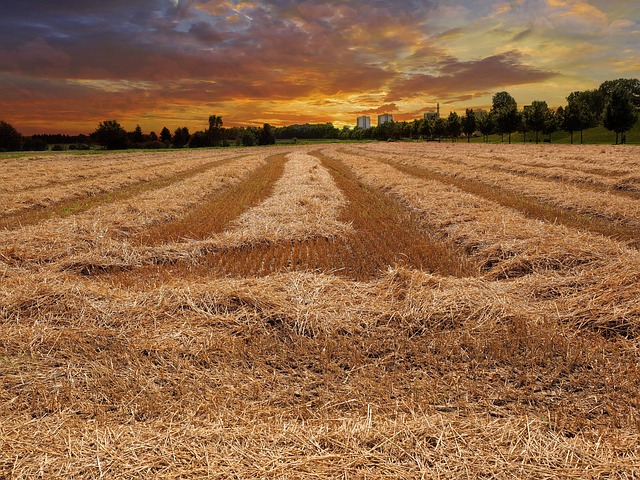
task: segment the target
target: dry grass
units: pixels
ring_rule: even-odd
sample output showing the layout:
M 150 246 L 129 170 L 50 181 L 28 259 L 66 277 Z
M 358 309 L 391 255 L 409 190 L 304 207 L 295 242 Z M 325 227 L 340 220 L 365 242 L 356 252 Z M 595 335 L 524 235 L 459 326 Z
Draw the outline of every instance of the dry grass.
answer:
M 0 191 L 0 205 L 3 211 L 0 228 L 22 224 L 36 223 L 30 217 L 39 221 L 50 214 L 64 215 L 111 200 L 110 195 L 122 199 L 128 192 L 129 196 L 148 188 L 156 188 L 201 173 L 223 159 L 233 157 L 230 153 L 212 155 L 201 152 L 168 152 L 163 154 L 141 153 L 128 156 L 120 154 L 85 156 L 40 157 L 0 162 L 0 167 L 6 168 Z
M 258 206 L 240 215 L 229 230 L 223 234 L 222 242 L 226 246 L 265 241 L 274 242 L 312 237 L 344 237 L 351 227 L 337 219 L 339 212 L 346 204 L 344 196 L 336 186 L 327 170 L 323 168 L 317 158 L 301 152 L 290 154 L 282 178 L 276 183 L 273 195 Z
M 637 478 L 640 474 L 640 364 L 638 360 L 640 253 L 612 239 L 530 219 L 511 209 L 443 183 L 411 175 L 375 158 L 388 146 L 375 144 L 351 154 L 330 145 L 310 156 L 309 148 L 255 149 L 247 159 L 230 161 L 179 182 L 67 218 L 51 219 L 29 227 L 2 232 L 0 263 L 0 478 L 370 478 Z M 412 260 L 357 281 L 324 266 L 303 265 L 262 276 L 252 274 L 268 256 L 230 255 L 239 273 L 198 270 L 223 238 L 235 241 L 237 229 L 247 250 L 258 249 L 266 237 L 285 252 L 303 243 L 310 256 L 334 258 L 324 239 L 332 236 L 363 264 L 376 262 L 386 250 L 412 252 L 406 245 L 424 236 L 457 261 L 469 260 L 451 245 L 465 249 L 483 275 L 457 277 L 419 268 Z M 190 210 L 218 211 L 214 199 L 251 189 L 254 200 L 242 203 L 243 214 L 224 222 L 222 233 L 198 240 L 168 235 L 166 244 L 140 244 L 142 232 L 152 226 L 199 222 Z M 125 284 L 114 275 L 80 275 L 72 266 L 92 263 L 135 271 L 135 281 Z M 136 268 L 154 257 L 165 260 L 187 258 L 151 268 Z M 278 180 L 277 155 L 292 153 Z M 309 218 L 307 231 L 295 221 L 300 215 Z
M 623 240 L 637 246 L 640 235 L 640 200 L 628 192 L 617 196 L 617 190 L 573 186 L 551 180 L 542 180 L 511 173 L 502 173 L 485 165 L 461 159 L 466 151 L 464 146 L 461 152 L 448 153 L 442 156 L 435 153 L 419 156 L 377 155 L 378 159 L 388 162 L 411 174 L 455 186 L 460 189 L 520 211 L 531 217 L 554 223 L 561 223 L 573 228 L 577 228 Z M 450 150 L 451 146 L 445 147 Z

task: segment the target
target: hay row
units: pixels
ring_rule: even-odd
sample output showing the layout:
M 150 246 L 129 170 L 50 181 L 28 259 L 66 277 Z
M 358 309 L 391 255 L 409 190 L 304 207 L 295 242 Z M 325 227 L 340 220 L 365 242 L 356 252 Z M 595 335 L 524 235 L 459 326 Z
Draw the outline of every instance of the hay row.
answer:
M 462 179 L 480 182 L 498 188 L 521 195 L 531 197 L 538 201 L 566 209 L 575 211 L 583 215 L 597 217 L 627 225 L 640 226 L 640 201 L 626 196 L 619 196 L 605 192 L 599 192 L 564 183 L 558 186 L 558 182 L 530 177 L 523 178 L 521 175 L 489 169 L 482 165 L 455 164 L 446 156 L 424 153 L 420 156 L 406 154 L 387 159 L 393 161 L 399 161 L 405 164 L 433 170 L 437 173 Z M 471 152 L 453 152 L 453 157 L 458 159 L 458 155 Z
M 229 153 L 201 154 L 197 156 L 191 155 L 187 162 L 183 156 L 176 154 L 171 155 L 136 158 L 121 160 L 114 166 L 110 161 L 111 155 L 103 159 L 101 155 L 92 155 L 90 164 L 97 165 L 91 169 L 91 173 L 76 171 L 77 165 L 70 165 L 64 175 L 55 175 L 65 166 L 47 162 L 46 168 L 36 168 L 33 172 L 29 169 L 32 165 L 26 163 L 22 169 L 14 172 L 4 185 L 7 192 L 0 192 L 0 208 L 5 216 L 28 210 L 47 208 L 65 201 L 68 202 L 74 200 L 80 202 L 84 199 L 140 184 L 174 176 L 203 167 L 212 163 L 233 156 Z M 32 185 L 31 178 L 47 179 L 44 185 L 37 187 Z M 121 153 L 120 157 L 127 157 Z
M 268 154 L 277 152 L 261 150 L 251 156 L 236 159 L 195 176 L 160 189 L 147 191 L 130 199 L 115 202 L 65 218 L 53 219 L 24 228 L 0 232 L 0 256 L 5 262 L 35 268 L 40 264 L 48 264 L 53 268 L 61 268 L 65 265 L 94 262 L 99 265 L 120 264 L 136 264 L 139 253 L 137 247 L 131 243 L 148 226 L 172 220 L 182 215 L 206 196 L 237 183 L 261 165 Z M 53 266 L 57 262 L 62 262 L 62 265 Z
M 374 160 L 375 157 L 344 153 L 339 149 L 332 147 L 323 150 L 326 155 L 341 159 L 365 182 L 395 195 L 403 202 L 420 213 L 424 221 L 470 254 L 487 274 L 495 278 L 512 278 L 537 271 L 570 269 L 591 264 L 598 265 L 622 255 L 638 255 L 617 242 L 597 236 L 569 229 L 561 225 L 553 225 L 529 219 L 518 213 L 436 181 L 428 181 L 405 174 L 389 165 Z
M 341 237 L 351 231 L 350 226 L 338 220 L 339 211 L 346 205 L 345 197 L 338 189 L 327 170 L 323 167 L 318 159 L 303 152 L 296 152 L 288 155 L 289 160 L 286 165 L 283 176 L 275 185 L 273 194 L 261 204 L 242 214 L 220 237 L 221 244 L 226 247 L 248 243 L 268 242 L 277 242 L 285 240 L 297 240 L 312 237 Z
M 405 152 L 418 156 L 423 156 L 428 152 L 452 162 L 475 167 L 479 166 L 499 169 L 516 173 L 533 175 L 552 180 L 598 186 L 612 191 L 629 190 L 636 192 L 640 190 L 640 162 L 635 148 L 605 146 L 523 145 L 513 148 L 509 145 L 499 145 L 429 144 L 429 147 L 416 145 L 407 146 Z M 379 144 L 375 149 L 389 153 L 394 153 L 394 146 Z
M 276 184 L 272 195 L 259 205 L 245 212 L 227 226 L 229 215 L 238 212 L 253 185 L 232 190 L 209 205 L 204 204 L 175 226 L 181 233 L 190 232 L 191 238 L 203 240 L 161 244 L 166 235 L 155 235 L 157 247 L 148 251 L 146 263 L 162 264 L 117 274 L 119 284 L 132 285 L 151 277 L 154 284 L 161 284 L 174 276 L 262 276 L 276 272 L 305 270 L 329 272 L 357 280 L 373 279 L 394 265 L 402 265 L 445 275 L 468 276 L 476 271 L 465 255 L 422 228 L 405 207 L 378 190 L 363 188 L 344 165 L 313 151 L 311 156 L 301 152 L 292 156 L 282 177 Z M 267 178 L 271 170 L 259 175 Z M 217 234 L 226 225 L 226 231 Z

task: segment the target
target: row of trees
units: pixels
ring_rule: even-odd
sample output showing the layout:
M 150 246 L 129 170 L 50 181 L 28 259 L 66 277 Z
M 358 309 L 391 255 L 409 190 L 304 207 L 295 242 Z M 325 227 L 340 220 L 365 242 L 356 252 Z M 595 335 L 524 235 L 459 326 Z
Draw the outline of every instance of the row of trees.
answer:
M 598 89 L 572 92 L 567 98 L 567 105 L 554 110 L 550 108 L 544 100 L 536 100 L 519 111 L 515 99 L 506 91 L 498 92 L 493 96 L 491 110 L 487 113 L 467 109 L 463 117 L 453 112 L 446 118 L 417 119 L 411 122 L 392 122 L 366 129 L 343 130 L 338 138 L 363 139 L 394 140 L 402 137 L 406 138 L 434 140 L 449 138 L 455 142 L 463 133 L 469 142 L 472 135 L 480 134 L 486 142 L 490 134 L 499 134 L 510 143 L 512 134 L 520 131 L 525 139 L 528 132 L 533 134 L 537 144 L 540 140 L 540 134 L 547 135 L 547 141 L 551 141 L 553 133 L 559 130 L 569 131 L 572 144 L 574 132 L 580 132 L 580 142 L 582 143 L 584 130 L 600 125 L 616 134 L 616 143 L 625 142 L 625 134 L 637 122 L 640 109 L 640 79 L 619 79 L 604 82 Z
M 560 129 L 570 133 L 571 144 L 573 141 L 573 133 L 580 131 L 581 137 L 584 130 L 601 124 L 607 129 L 616 133 L 616 143 L 625 141 L 625 135 L 638 119 L 640 108 L 640 79 L 618 79 L 602 83 L 598 89 L 572 92 L 567 98 L 567 105 L 556 110 L 550 109 L 545 101 L 537 100 L 519 112 L 515 100 L 506 91 L 494 95 L 492 108 L 488 121 L 493 122 L 496 133 L 507 134 L 511 139 L 511 134 L 517 131 L 526 132 L 535 132 L 538 143 L 540 131 L 549 135 Z
M 275 144 L 274 129 L 268 124 L 264 124 L 262 128 L 254 127 L 240 127 L 224 128 L 222 116 L 210 115 L 207 129 L 191 134 L 186 126 L 177 128 L 172 134 L 166 126 L 162 129 L 159 136 L 154 132 L 144 135 L 139 124 L 133 132 L 128 132 L 115 120 L 108 120 L 100 123 L 98 127 L 91 137 L 95 142 L 110 150 L 141 147 L 146 148 L 163 148 L 171 146 L 175 148 L 189 147 L 194 148 L 228 146 L 232 143 L 246 146 Z
M 567 104 L 555 110 L 550 108 L 544 100 L 536 100 L 520 111 L 514 98 L 506 90 L 493 95 L 491 112 L 476 112 L 468 108 L 462 117 L 453 111 L 447 118 L 417 119 L 411 122 L 391 122 L 365 129 L 337 128 L 330 123 L 295 125 L 275 128 L 266 123 L 261 127 L 238 127 L 224 128 L 221 116 L 210 115 L 207 129 L 190 134 L 188 127 L 179 127 L 173 133 L 165 126 L 158 135 L 153 131 L 145 135 L 139 125 L 129 133 L 115 120 L 106 120 L 89 136 L 40 135 L 24 138 L 8 123 L 0 121 L 0 151 L 23 150 L 46 150 L 51 143 L 71 143 L 69 148 L 84 149 L 96 143 L 108 149 L 186 147 L 206 147 L 227 146 L 232 144 L 248 146 L 273 144 L 278 139 L 350 139 L 393 140 L 401 138 L 436 140 L 448 138 L 455 142 L 464 134 L 469 142 L 472 136 L 481 134 L 486 142 L 490 134 L 499 134 L 510 143 L 512 134 L 522 132 L 524 139 L 529 132 L 535 134 L 536 143 L 540 142 L 540 134 L 546 135 L 549 142 L 554 132 L 561 130 L 569 132 L 572 144 L 574 132 L 580 132 L 581 144 L 584 130 L 601 125 L 616 134 L 616 143 L 627 141 L 625 135 L 638 119 L 640 108 L 640 79 L 619 79 L 603 82 L 598 89 L 572 92 L 567 98 Z

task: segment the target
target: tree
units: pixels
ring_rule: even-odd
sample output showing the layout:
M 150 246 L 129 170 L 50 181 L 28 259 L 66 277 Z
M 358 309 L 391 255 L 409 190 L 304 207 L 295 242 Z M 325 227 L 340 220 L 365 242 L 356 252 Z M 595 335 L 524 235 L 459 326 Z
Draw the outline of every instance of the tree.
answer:
M 442 137 L 442 136 L 446 134 L 446 123 L 444 119 L 439 117 L 434 121 L 433 128 L 433 136 L 439 139 L 437 140 L 440 141 Z
M 423 138 L 423 139 L 427 139 L 431 136 L 433 131 L 432 126 L 428 120 L 424 118 L 423 118 L 419 120 L 419 136 Z
M 621 85 L 613 88 L 608 94 L 607 102 L 605 108 L 603 124 L 606 129 L 616 132 L 616 145 L 618 143 L 620 133 L 622 136 L 622 143 L 625 143 L 625 132 L 631 129 L 638 118 L 638 112 L 633 102 L 633 98 L 631 92 Z
M 169 130 L 166 126 L 162 128 L 160 135 L 160 141 L 166 144 L 167 144 L 171 143 L 172 137 L 170 130 Z
M 563 112 L 561 128 L 566 131 L 570 132 L 570 143 L 573 144 L 573 132 L 581 129 L 581 121 L 579 107 L 574 104 L 568 103 Z
M 173 135 L 172 141 L 172 145 L 176 148 L 180 148 L 188 144 L 191 136 L 188 127 L 180 127 L 176 129 Z
M 548 139 L 549 143 L 552 143 L 552 134 L 558 130 L 560 121 L 560 117 L 557 111 L 554 112 L 552 109 L 547 109 L 544 120 L 542 130 L 543 134 L 548 135 Z
M 277 143 L 271 126 L 267 123 L 264 123 L 263 128 L 259 131 L 258 138 L 258 145 L 271 145 Z
M 18 151 L 22 149 L 23 142 L 23 138 L 21 134 L 10 124 L 4 121 L 0 121 L 0 151 Z
M 476 118 L 473 109 L 466 109 L 465 115 L 462 121 L 462 129 L 465 134 L 467 138 L 468 143 L 470 143 L 470 138 L 476 130 Z
M 240 135 L 240 141 L 243 146 L 252 146 L 256 145 L 257 141 L 255 130 L 255 128 L 245 128 Z
M 189 148 L 201 148 L 210 146 L 210 141 L 207 132 L 202 131 L 198 131 L 191 135 L 188 145 Z
M 583 134 L 585 129 L 595 127 L 600 121 L 604 107 L 604 95 L 598 90 L 591 90 L 589 91 L 580 91 L 572 92 L 567 98 L 568 104 L 565 110 L 565 118 L 570 122 L 577 122 L 575 123 L 570 123 L 569 128 L 573 127 L 580 131 L 580 143 L 583 144 Z
M 144 139 L 143 138 L 143 134 L 140 125 L 136 125 L 135 129 L 134 130 L 131 135 L 131 141 L 134 143 L 142 143 Z
M 478 121 L 478 128 L 480 132 L 483 136 L 485 143 L 488 143 L 488 137 L 494 132 L 495 126 L 495 116 L 492 112 L 481 117 Z
M 115 120 L 106 120 L 100 123 L 95 132 L 92 134 L 97 143 L 105 147 L 106 149 L 111 150 L 123 149 L 127 148 L 127 133 L 123 127 Z
M 549 110 L 546 101 L 534 100 L 532 104 L 524 109 L 523 115 L 525 124 L 528 129 L 535 132 L 535 139 L 537 145 L 539 142 L 539 132 L 543 130 Z
M 462 125 L 461 120 L 459 116 L 456 112 L 451 112 L 447 119 L 446 126 L 446 130 L 452 141 L 452 143 L 456 139 L 460 137 L 462 130 Z
M 207 132 L 210 142 L 210 146 L 218 146 L 222 145 L 223 141 L 223 122 L 221 116 L 211 115 L 209 118 L 209 128 Z
M 605 102 L 610 98 L 614 90 L 620 88 L 627 91 L 630 95 L 631 103 L 638 109 L 640 109 L 640 80 L 633 78 L 629 79 L 621 78 L 619 79 L 606 81 L 601 84 L 598 90 L 604 96 Z
M 503 135 L 507 132 L 509 143 L 511 143 L 511 135 L 517 128 L 520 121 L 520 117 L 517 108 L 517 104 L 514 98 L 508 93 L 506 91 L 502 91 L 495 94 L 492 100 L 492 113 L 494 113 L 498 132 Z

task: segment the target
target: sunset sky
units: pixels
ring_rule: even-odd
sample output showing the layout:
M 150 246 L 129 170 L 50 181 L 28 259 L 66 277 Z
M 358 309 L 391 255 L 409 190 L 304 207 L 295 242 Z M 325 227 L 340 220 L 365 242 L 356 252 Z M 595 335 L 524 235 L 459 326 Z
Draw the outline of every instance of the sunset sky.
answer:
M 640 78 L 640 2 L 615 0 L 559 0 L 471 1 L 365 0 L 324 2 L 311 0 L 226 1 L 210 0 L 0 0 L 0 119 L 12 124 L 22 133 L 91 133 L 100 121 L 116 118 L 128 131 L 140 124 L 144 132 L 186 126 L 192 131 L 205 128 L 209 114 L 222 115 L 225 126 L 329 122 L 354 125 L 358 115 L 369 114 L 392 113 L 397 121 L 417 118 L 440 102 L 443 113 L 468 107 L 489 108 L 493 93 L 506 89 L 521 106 L 539 98 L 554 107 L 563 104 L 570 91 L 596 88 L 604 79 Z

